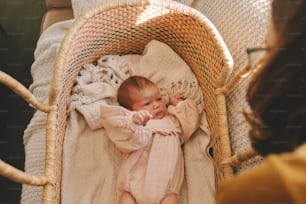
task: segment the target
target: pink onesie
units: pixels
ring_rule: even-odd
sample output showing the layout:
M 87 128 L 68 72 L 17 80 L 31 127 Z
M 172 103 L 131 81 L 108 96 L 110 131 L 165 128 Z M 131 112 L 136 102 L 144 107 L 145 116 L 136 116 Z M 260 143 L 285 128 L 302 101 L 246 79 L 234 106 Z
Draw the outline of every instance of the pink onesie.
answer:
M 108 136 L 116 146 L 123 154 L 122 164 L 119 171 L 118 182 L 118 198 L 122 192 L 126 191 L 132 194 L 138 204 L 159 204 L 167 194 L 173 193 L 178 195 L 184 178 L 184 164 L 181 144 L 187 141 L 199 126 L 200 120 L 200 114 L 195 103 L 188 99 L 181 102 L 176 106 L 169 106 L 168 109 L 169 114 L 162 119 L 152 119 L 147 122 L 146 126 L 138 125 L 132 122 L 132 117 L 135 112 L 126 109 L 120 106 L 101 106 L 101 115 L 102 122 Z

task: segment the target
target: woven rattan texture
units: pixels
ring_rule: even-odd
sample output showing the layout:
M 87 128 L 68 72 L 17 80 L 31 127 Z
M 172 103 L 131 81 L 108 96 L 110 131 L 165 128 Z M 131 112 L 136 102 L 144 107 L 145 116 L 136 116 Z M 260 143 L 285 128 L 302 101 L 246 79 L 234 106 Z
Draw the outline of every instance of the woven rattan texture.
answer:
M 217 0 L 194 0 L 191 5 L 193 7 L 197 9 L 205 15 L 215 25 L 225 42 L 231 53 L 234 60 L 234 69 L 231 78 L 240 70 L 245 67 L 248 61 L 247 59 L 246 48 L 253 47 L 264 46 L 264 42 L 267 29 L 270 12 L 270 6 L 271 0 L 259 0 L 255 1 L 243 0 L 233 0 L 229 1 Z M 234 88 L 226 97 L 228 116 L 230 139 L 231 137 L 231 145 L 233 153 L 236 153 L 251 146 L 248 137 L 248 125 L 241 113 L 242 110 L 248 109 L 245 99 L 245 95 L 249 80 L 246 79 L 234 87 Z M 261 162 L 261 157 L 257 157 L 242 163 L 237 169 L 237 172 L 241 172 L 254 166 Z
M 215 92 L 216 87 L 225 82 L 231 71 L 232 59 L 225 45 L 214 26 L 202 15 L 197 11 L 171 1 L 153 1 L 155 2 L 147 6 L 143 1 L 138 5 L 124 5 L 114 8 L 107 8 L 103 5 L 91 10 L 83 15 L 74 24 L 66 36 L 58 55 L 50 100 L 59 103 L 57 126 L 58 155 L 61 156 L 61 148 L 65 131 L 64 130 L 66 124 L 67 116 L 66 108 L 71 89 L 80 70 L 83 64 L 95 62 L 101 56 L 107 54 L 122 54 L 141 53 L 146 45 L 150 40 L 155 39 L 165 43 L 168 45 L 187 62 L 197 77 L 205 98 L 207 115 L 213 139 L 213 145 L 216 146 L 214 154 L 218 164 L 222 158 L 222 149 L 217 132 L 218 126 L 217 103 Z M 224 178 L 224 173 L 221 166 L 216 167 L 217 180 Z M 61 167 L 60 160 L 57 164 Z

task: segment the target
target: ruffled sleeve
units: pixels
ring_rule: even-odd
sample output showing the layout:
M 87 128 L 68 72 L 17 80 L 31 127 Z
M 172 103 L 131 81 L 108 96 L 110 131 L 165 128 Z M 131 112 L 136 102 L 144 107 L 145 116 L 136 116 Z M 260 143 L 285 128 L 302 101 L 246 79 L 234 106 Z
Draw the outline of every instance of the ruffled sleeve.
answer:
M 201 114 L 196 104 L 193 100 L 187 99 L 177 104 L 179 105 L 175 106 L 170 105 L 168 109 L 169 113 L 170 114 L 174 116 L 179 122 L 182 129 L 181 139 L 183 143 L 187 141 L 195 131 L 199 128 L 200 122 L 200 116 Z
M 107 134 L 110 139 L 117 147 L 120 151 L 124 153 L 129 153 L 141 149 L 145 147 L 150 143 L 152 136 L 152 132 L 150 128 L 141 125 L 137 125 L 132 122 L 132 116 L 135 112 L 126 109 L 120 106 L 104 105 L 100 108 L 101 112 L 101 122 L 106 131 Z

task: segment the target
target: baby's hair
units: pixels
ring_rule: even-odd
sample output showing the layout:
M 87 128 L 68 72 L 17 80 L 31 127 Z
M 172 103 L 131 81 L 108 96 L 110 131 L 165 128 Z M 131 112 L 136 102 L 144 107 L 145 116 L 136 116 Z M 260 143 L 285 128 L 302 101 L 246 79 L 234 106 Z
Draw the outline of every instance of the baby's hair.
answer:
M 149 86 L 155 86 L 155 85 L 152 81 L 147 78 L 140 76 L 131 76 L 122 82 L 118 89 L 117 96 L 118 103 L 122 106 L 128 109 L 131 109 L 131 92 L 137 90 L 135 91 L 140 91 Z

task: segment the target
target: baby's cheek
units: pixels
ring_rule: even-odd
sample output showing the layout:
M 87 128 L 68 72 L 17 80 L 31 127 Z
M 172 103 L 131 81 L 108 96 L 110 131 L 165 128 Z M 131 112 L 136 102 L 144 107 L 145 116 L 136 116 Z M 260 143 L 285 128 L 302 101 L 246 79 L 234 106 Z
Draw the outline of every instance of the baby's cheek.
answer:
M 149 112 L 152 116 L 154 113 L 153 109 L 152 108 L 148 108 L 145 110 L 149 111 Z

